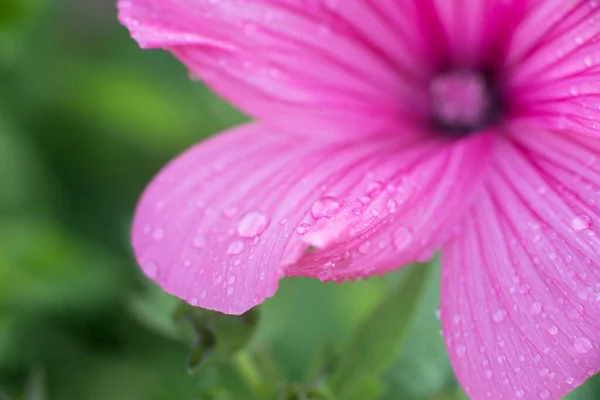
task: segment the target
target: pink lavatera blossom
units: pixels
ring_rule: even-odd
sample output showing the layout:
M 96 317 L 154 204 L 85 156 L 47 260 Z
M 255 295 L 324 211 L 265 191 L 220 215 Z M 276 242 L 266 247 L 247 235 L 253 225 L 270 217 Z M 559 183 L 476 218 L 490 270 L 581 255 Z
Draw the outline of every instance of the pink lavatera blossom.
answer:
M 133 247 L 144 272 L 169 292 L 195 305 L 239 315 L 275 293 L 281 277 L 299 275 L 329 280 L 343 280 L 383 273 L 442 251 L 442 320 L 444 337 L 458 379 L 472 399 L 559 399 L 596 372 L 600 365 L 600 4 L 593 0 L 119 0 L 119 17 L 142 47 L 168 49 L 205 83 L 256 120 L 193 147 L 166 166 L 147 188 L 139 204 L 133 226 Z

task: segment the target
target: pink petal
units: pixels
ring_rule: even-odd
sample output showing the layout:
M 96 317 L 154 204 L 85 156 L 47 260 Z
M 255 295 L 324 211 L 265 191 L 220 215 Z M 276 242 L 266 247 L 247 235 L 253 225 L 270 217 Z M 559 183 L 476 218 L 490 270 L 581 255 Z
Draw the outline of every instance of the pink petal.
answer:
M 443 332 L 454 369 L 462 385 L 473 399 L 491 398 L 496 399 L 533 398 L 558 399 L 595 373 L 600 365 L 600 231 L 600 167 L 595 158 L 600 151 L 600 142 L 584 136 L 576 137 L 532 129 L 514 131 L 512 142 L 506 141 L 497 150 L 491 171 L 478 201 L 461 227 L 461 234 L 443 250 L 442 314 Z
M 515 33 L 506 67 L 510 85 L 509 96 L 516 99 L 515 112 L 519 117 L 532 119 L 548 128 L 557 126 L 574 132 L 598 137 L 598 121 L 600 117 L 600 4 L 595 0 L 576 0 L 570 1 L 550 0 L 537 2 Z
M 239 1 L 235 0 L 119 0 L 120 18 L 143 48 L 168 48 L 195 74 L 229 100 L 253 116 L 269 122 L 280 124 L 303 134 L 317 134 L 323 136 L 361 134 L 395 123 L 410 107 L 412 117 L 419 117 L 419 109 L 425 110 L 426 76 L 435 66 L 424 63 L 425 53 L 432 54 L 415 27 L 418 22 L 419 2 L 399 6 L 384 0 L 369 1 L 331 2 L 268 0 Z
M 139 203 L 133 226 L 133 244 L 136 256 L 145 273 L 169 292 L 199 306 L 234 314 L 242 313 L 275 293 L 279 279 L 284 275 L 295 275 L 343 277 L 362 276 L 394 267 L 425 252 L 429 256 L 442 236 L 436 235 L 446 221 L 456 217 L 467 204 L 483 170 L 489 140 L 483 137 L 454 146 L 429 141 L 407 143 L 392 135 L 382 138 L 331 144 L 308 141 L 267 128 L 259 123 L 235 129 L 194 147 L 169 164 L 150 184 Z M 326 262 L 344 258 L 344 270 L 330 271 L 331 265 Z M 310 244 L 320 248 L 304 257 L 296 264 Z M 454 190 L 464 193 L 463 197 L 451 196 Z M 403 235 L 403 228 L 411 235 Z

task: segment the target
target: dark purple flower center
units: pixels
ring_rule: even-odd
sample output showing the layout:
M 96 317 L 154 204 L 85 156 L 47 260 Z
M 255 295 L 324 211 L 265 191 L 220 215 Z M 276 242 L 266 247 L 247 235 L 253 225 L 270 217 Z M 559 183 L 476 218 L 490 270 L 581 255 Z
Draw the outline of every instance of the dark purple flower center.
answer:
M 429 85 L 429 97 L 431 121 L 438 132 L 454 137 L 461 137 L 484 129 L 497 122 L 503 108 L 497 89 L 493 83 L 490 74 L 480 71 L 459 69 L 440 73 L 432 78 Z

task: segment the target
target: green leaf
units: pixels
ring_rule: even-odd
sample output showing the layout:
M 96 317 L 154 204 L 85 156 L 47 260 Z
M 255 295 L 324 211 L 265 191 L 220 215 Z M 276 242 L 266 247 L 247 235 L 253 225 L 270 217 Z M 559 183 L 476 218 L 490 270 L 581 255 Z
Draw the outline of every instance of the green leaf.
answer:
M 406 398 L 427 398 L 453 390 L 458 386 L 449 360 L 444 342 L 440 332 L 441 324 L 436 314 L 440 299 L 440 270 L 439 259 L 432 260 L 431 271 L 426 284 L 419 299 L 419 304 L 407 335 L 405 344 L 397 356 L 392 366 L 384 375 L 386 390 L 383 400 L 394 400 L 399 397 Z
M 87 245 L 71 236 L 56 224 L 42 219 L 8 218 L 0 219 L 0 305 L 22 311 L 42 312 L 47 311 L 88 311 L 92 308 L 103 307 L 118 300 L 119 292 L 124 286 L 122 265 L 104 253 Z
M 412 319 L 418 304 L 418 300 L 427 280 L 429 269 L 428 265 L 417 265 L 406 271 L 403 281 L 395 288 L 380 302 L 369 316 L 355 330 L 340 356 L 339 360 L 329 380 L 329 385 L 338 398 L 346 400 L 357 399 L 363 399 L 357 394 L 366 382 L 371 382 L 391 364 L 405 338 Z
M 0 180 L 2 184 L 0 188 L 0 213 L 12 214 L 17 211 L 26 211 L 30 213 L 33 207 L 37 209 L 46 208 L 48 204 L 52 202 L 49 195 L 48 185 L 51 181 L 44 172 L 39 162 L 39 155 L 34 151 L 33 146 L 22 133 L 18 132 L 5 113 L 0 108 Z
M 181 339 L 181 333 L 173 320 L 173 316 L 181 301 L 175 297 L 170 295 L 156 285 L 145 280 L 147 288 L 143 293 L 137 294 L 129 301 L 129 309 L 133 317 L 139 322 L 151 330 L 171 339 Z
M 180 323 L 182 331 L 191 343 L 192 347 L 192 353 L 189 365 L 190 369 L 195 369 L 206 361 L 215 362 L 221 362 L 230 361 L 236 353 L 245 347 L 250 342 L 258 324 L 258 309 L 255 308 L 239 316 L 233 316 L 190 306 L 182 301 L 175 314 L 175 320 Z

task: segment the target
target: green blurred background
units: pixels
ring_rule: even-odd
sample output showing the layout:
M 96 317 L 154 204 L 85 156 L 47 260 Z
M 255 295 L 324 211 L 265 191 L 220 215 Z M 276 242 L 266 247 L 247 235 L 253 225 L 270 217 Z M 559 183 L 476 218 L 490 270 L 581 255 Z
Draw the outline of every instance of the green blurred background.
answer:
M 414 269 L 352 284 L 324 284 L 312 279 L 285 279 L 278 293 L 255 312 L 240 319 L 189 309 L 159 290 L 143 277 L 133 261 L 128 242 L 129 226 L 136 199 L 154 173 L 172 157 L 195 142 L 245 119 L 199 83 L 190 81 L 184 68 L 166 53 L 141 51 L 116 20 L 115 0 L 0 0 L 0 400 L 16 399 L 121 400 L 202 399 L 464 399 L 455 380 L 439 333 L 440 323 L 436 317 L 439 272 L 435 262 L 418 273 Z M 592 381 L 577 391 L 570 399 L 600 399 L 600 385 Z

